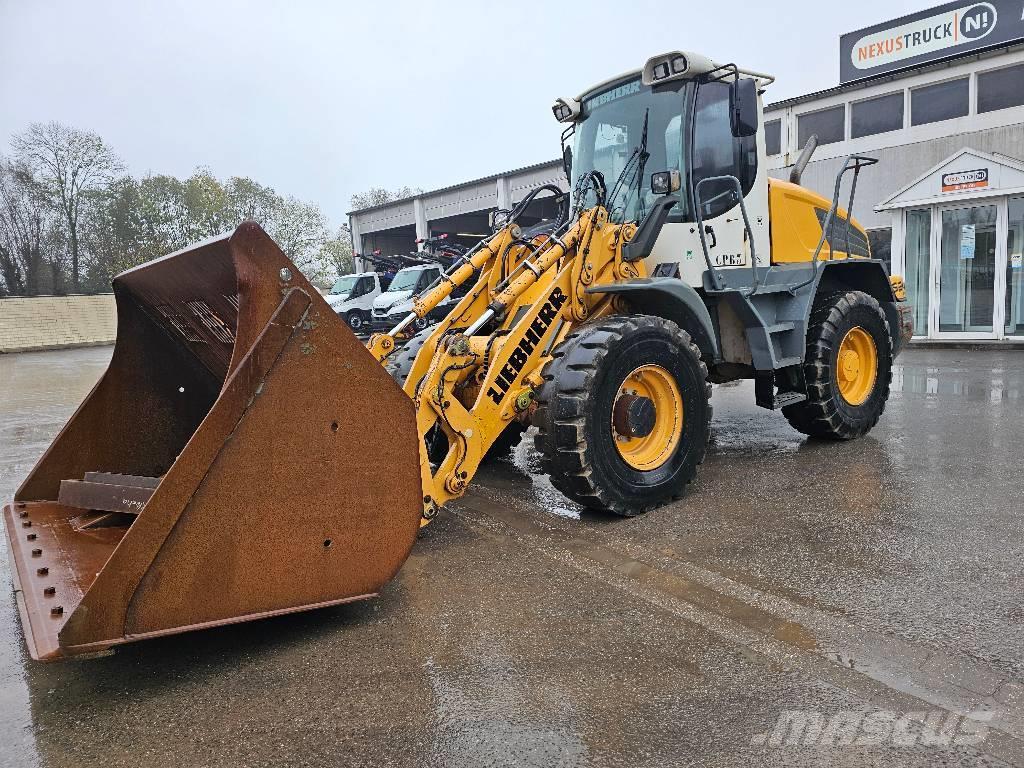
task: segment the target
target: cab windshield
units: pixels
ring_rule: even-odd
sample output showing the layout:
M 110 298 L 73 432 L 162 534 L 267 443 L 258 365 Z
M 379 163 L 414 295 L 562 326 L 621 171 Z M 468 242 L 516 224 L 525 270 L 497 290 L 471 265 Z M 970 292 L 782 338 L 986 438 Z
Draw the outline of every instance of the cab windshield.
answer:
M 329 291 L 329 295 L 346 295 L 350 293 L 358 279 L 358 275 L 350 275 L 339 278 Z
M 596 169 L 603 174 L 609 195 L 609 213 L 613 222 L 640 221 L 658 197 L 649 191 L 651 173 L 676 169 L 683 177 L 682 120 L 686 83 L 682 81 L 658 87 L 656 91 L 636 79 L 622 83 L 584 99 L 582 109 L 584 117 L 577 125 L 572 170 L 573 189 L 582 174 Z M 592 189 L 583 207 L 595 204 Z M 645 120 L 646 124 L 646 161 L 643 154 Z M 618 181 L 618 190 L 610 197 Z
M 392 292 L 412 290 L 416 284 L 421 270 L 400 270 L 397 274 L 387 289 L 387 292 Z

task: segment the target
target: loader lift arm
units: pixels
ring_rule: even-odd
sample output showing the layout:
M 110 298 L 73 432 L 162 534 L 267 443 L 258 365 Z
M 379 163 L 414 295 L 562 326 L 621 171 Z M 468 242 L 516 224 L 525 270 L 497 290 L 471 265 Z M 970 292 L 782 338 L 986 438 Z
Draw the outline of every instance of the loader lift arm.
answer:
M 414 400 L 420 449 L 424 522 L 433 517 L 441 505 L 462 495 L 491 445 L 512 421 L 528 419 L 551 349 L 579 323 L 612 313 L 615 296 L 587 292 L 589 288 L 645 276 L 642 262 L 624 261 L 621 248 L 637 233 L 635 223 L 611 224 L 604 202 L 604 184 L 599 174 L 580 182 L 595 187 L 599 204 L 585 210 L 575 210 L 569 222 L 552 232 L 526 241 L 514 216 L 499 230 L 464 256 L 433 288 L 415 299 L 412 313 L 390 333 L 373 335 L 366 346 L 382 363 L 396 348 L 395 337 L 418 317 L 424 317 L 458 287 L 479 273 L 478 281 L 446 319 L 437 325 L 417 356 L 405 384 L 405 392 Z M 428 438 L 439 433 L 448 443 L 444 458 L 432 465 L 427 448 Z

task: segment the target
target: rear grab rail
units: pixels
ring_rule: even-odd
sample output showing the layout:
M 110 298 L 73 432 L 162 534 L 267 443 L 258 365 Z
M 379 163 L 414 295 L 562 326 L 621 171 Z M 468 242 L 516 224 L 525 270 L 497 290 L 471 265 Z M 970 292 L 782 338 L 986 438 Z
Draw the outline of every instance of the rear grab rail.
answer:
M 812 261 L 812 273 L 808 279 L 790 289 L 791 294 L 812 283 L 816 280 L 820 255 L 826 240 L 832 231 L 832 225 L 837 214 L 843 176 L 849 171 L 854 171 L 846 210 L 844 240 L 845 250 L 848 259 L 850 255 L 850 230 L 852 225 L 853 209 L 858 178 L 862 168 L 879 163 L 878 159 L 866 156 L 852 154 L 847 156 L 835 179 L 834 192 L 831 205 L 822 223 L 822 232 L 816 247 Z M 830 255 L 834 248 L 834 242 L 830 240 Z

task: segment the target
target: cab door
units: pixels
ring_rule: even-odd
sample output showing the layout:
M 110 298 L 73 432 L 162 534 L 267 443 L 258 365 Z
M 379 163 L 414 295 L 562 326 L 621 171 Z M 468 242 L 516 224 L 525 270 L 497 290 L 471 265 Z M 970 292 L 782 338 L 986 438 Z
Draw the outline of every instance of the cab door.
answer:
M 761 120 L 754 136 L 733 137 L 730 119 L 730 84 L 726 80 L 699 84 L 695 95 L 689 137 L 693 152 L 683 151 L 689 162 L 689 204 L 677 224 L 671 215 L 648 262 L 649 271 L 665 274 L 665 268 L 657 269 L 664 262 L 679 263 L 680 278 L 694 287 L 701 285 L 706 267 L 694 207 L 698 204 L 694 193 L 700 180 L 720 176 L 734 176 L 739 180 L 753 233 L 753 249 L 748 241 L 738 197 L 733 186 L 724 182 L 708 182 L 700 187 L 700 197 L 706 240 L 712 263 L 716 268 L 750 270 L 752 249 L 756 254 L 758 266 L 769 266 L 769 240 L 767 178 Z

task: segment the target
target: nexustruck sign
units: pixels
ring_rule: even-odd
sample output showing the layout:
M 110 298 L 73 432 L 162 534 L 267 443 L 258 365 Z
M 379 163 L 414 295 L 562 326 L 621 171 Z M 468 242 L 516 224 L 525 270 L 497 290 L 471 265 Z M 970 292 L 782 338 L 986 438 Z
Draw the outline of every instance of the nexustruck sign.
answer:
M 840 40 L 840 82 L 847 82 L 955 56 L 985 48 L 1024 39 L 1024 0 L 990 0 L 986 2 L 955 2 L 843 35 Z

